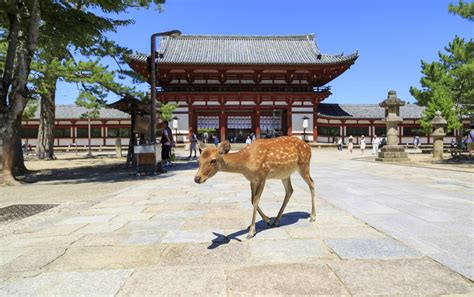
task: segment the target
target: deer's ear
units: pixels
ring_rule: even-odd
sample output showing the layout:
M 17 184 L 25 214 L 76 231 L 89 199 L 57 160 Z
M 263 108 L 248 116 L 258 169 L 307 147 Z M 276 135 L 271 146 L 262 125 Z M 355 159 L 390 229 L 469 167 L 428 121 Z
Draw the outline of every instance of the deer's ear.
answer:
M 230 142 L 226 140 L 227 141 L 224 141 L 219 145 L 218 150 L 219 148 L 219 153 L 221 154 L 225 154 L 229 152 L 231 148 Z

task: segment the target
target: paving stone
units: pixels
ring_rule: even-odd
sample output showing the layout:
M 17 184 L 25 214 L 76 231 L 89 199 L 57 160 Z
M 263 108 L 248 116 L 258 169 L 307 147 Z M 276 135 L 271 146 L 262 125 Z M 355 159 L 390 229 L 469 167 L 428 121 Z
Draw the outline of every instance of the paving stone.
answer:
M 73 246 L 106 246 L 123 245 L 130 236 L 130 233 L 99 233 L 95 234 L 86 234 L 81 236 L 83 237 L 73 244 Z
M 248 254 L 248 247 L 245 243 L 241 243 L 236 241 L 232 241 L 219 245 L 201 244 L 197 243 L 189 244 L 171 245 L 165 250 L 160 261 L 160 265 L 171 266 L 205 266 L 228 265 L 240 265 L 245 264 L 246 258 Z
M 30 278 L 14 279 L 7 282 L 0 290 L 0 295 L 5 296 L 59 296 L 63 295 L 72 296 L 114 296 L 120 289 L 123 284 L 131 274 L 133 270 L 111 270 L 107 271 L 79 272 L 50 272 L 41 274 Z
M 70 247 L 65 255 L 53 263 L 50 267 L 50 271 L 69 271 L 88 270 L 111 269 L 126 269 L 131 268 L 152 266 L 157 264 L 161 254 L 164 249 L 163 245 L 155 245 L 151 246 L 100 246 L 78 247 Z
M 202 230 L 184 230 L 168 231 L 164 236 L 161 241 L 164 243 L 187 243 L 191 242 L 200 243 L 206 242 L 210 243 L 210 242 L 217 237 L 213 233 L 218 233 L 222 234 L 224 231 L 217 229 L 206 229 Z
M 417 257 L 421 257 L 420 253 L 390 238 L 382 238 L 378 239 L 330 239 L 325 241 L 335 253 L 337 253 L 342 259 L 385 259 L 396 258 Z
M 331 258 L 333 257 L 325 245 L 320 240 L 312 239 L 295 239 L 291 240 L 250 240 L 249 242 L 251 257 L 251 263 L 270 263 L 293 262 L 304 262 L 319 258 Z
M 202 217 L 189 219 L 183 224 L 183 229 L 197 229 L 197 228 L 201 229 L 203 228 L 208 229 L 212 228 L 225 229 L 234 229 L 245 228 L 246 224 L 244 219 L 240 217 L 214 217 L 213 218 L 211 214 L 206 217 Z
M 121 214 L 115 217 L 112 221 L 126 221 L 124 222 L 133 221 L 138 221 L 149 220 L 154 215 L 151 213 L 138 213 L 136 214 Z
M 98 223 L 93 223 L 89 224 L 85 227 L 75 232 L 75 234 L 81 234 L 102 233 L 109 233 L 119 229 L 124 226 L 127 222 L 125 221 L 108 221 L 110 222 Z
M 27 234 L 28 237 L 50 237 L 55 236 L 68 235 L 82 228 L 88 224 L 68 224 L 66 225 L 56 225 L 43 227 L 43 228 L 32 233 Z
M 47 265 L 62 255 L 63 255 L 66 249 L 64 248 L 54 248 L 50 247 L 48 248 L 39 248 L 31 249 L 26 252 L 19 257 L 17 257 L 4 265 L 0 266 L 0 275 L 4 275 L 11 272 L 33 271 L 43 267 Z
M 345 284 L 351 294 L 363 296 L 372 295 L 413 295 L 426 296 L 430 295 L 434 296 L 446 294 L 474 294 L 472 284 L 454 272 L 430 259 L 423 259 L 380 260 L 350 260 L 335 262 L 330 264 L 334 271 Z
M 16 249 L 14 250 L 4 251 L 0 252 L 0 266 L 4 265 L 13 260 L 21 255 L 27 251 L 25 250 L 20 249 Z
M 67 219 L 63 220 L 56 224 L 57 225 L 77 224 L 106 222 L 107 221 L 111 220 L 116 215 L 96 215 L 92 216 L 82 216 L 74 217 Z
M 226 295 L 226 283 L 223 269 L 217 269 L 208 267 L 204 268 L 168 267 L 162 267 L 157 270 L 144 270 L 136 271 L 130 279 L 126 283 L 118 295 L 119 296 L 222 296 Z
M 130 222 L 123 227 L 118 231 L 123 232 L 134 232 L 146 230 L 149 231 L 157 231 L 155 232 L 161 231 L 180 230 L 184 222 L 184 218 L 175 219 L 165 218 L 160 219 L 152 219 L 144 221 L 134 221 Z
M 247 296 L 266 295 L 270 296 L 307 295 L 348 295 L 343 285 L 326 265 L 322 264 L 309 264 L 297 263 L 295 264 L 280 264 L 256 266 L 246 267 L 238 269 L 226 270 L 228 291 L 231 296 Z
M 141 213 L 145 208 L 144 206 L 140 206 L 124 205 L 126 206 L 116 207 L 111 207 L 95 208 L 91 208 L 84 211 L 81 211 L 80 215 L 95 215 L 112 214 L 116 215 L 117 214 L 132 214 Z
M 386 238 L 386 235 L 368 226 L 357 226 L 335 227 L 318 227 L 313 224 L 306 227 L 300 227 L 288 228 L 284 227 L 285 231 L 293 238 L 305 239 L 309 238 L 328 239 L 358 238 Z
M 67 247 L 82 237 L 82 235 L 78 234 L 74 234 L 70 235 L 61 236 L 43 237 L 35 237 L 31 238 L 27 237 L 21 238 L 14 241 L 11 246 L 13 248 L 26 248 L 49 247 Z
M 155 233 L 139 232 L 141 233 L 136 233 L 132 234 L 125 239 L 123 243 L 130 244 L 138 244 L 149 245 L 154 244 L 159 242 L 163 234 L 159 233 Z

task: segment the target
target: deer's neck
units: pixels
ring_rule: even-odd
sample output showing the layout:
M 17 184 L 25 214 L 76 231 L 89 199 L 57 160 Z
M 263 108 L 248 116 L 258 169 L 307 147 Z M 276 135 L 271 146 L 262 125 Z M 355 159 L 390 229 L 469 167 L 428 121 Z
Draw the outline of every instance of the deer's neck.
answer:
M 243 152 L 235 152 L 237 153 L 232 153 L 224 154 L 220 162 L 220 171 L 234 173 L 244 173 L 246 166 L 246 162 L 247 158 Z

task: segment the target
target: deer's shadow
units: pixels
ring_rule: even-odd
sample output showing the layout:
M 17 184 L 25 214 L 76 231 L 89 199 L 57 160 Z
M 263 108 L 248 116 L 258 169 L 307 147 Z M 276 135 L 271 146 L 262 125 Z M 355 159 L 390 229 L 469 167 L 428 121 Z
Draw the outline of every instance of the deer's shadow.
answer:
M 242 241 L 239 237 L 248 233 L 248 228 L 247 228 L 237 231 L 226 236 L 222 234 L 214 232 L 213 233 L 216 237 L 212 242 L 208 249 L 213 249 L 217 248 L 222 245 L 228 244 L 231 240 L 235 240 L 240 242 Z M 283 214 L 279 225 L 273 228 L 281 227 L 297 223 L 301 219 L 306 219 L 310 217 L 310 214 L 306 212 L 288 212 L 290 213 Z M 263 220 L 259 220 L 261 221 L 256 222 L 256 232 L 255 237 L 257 237 L 259 233 L 267 230 L 273 227 L 267 225 Z M 272 218 L 272 221 L 276 218 Z

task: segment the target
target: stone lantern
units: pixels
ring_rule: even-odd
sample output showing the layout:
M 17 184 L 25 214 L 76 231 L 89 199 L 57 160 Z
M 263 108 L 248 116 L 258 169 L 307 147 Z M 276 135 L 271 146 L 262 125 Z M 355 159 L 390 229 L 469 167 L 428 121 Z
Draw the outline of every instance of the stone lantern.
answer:
M 390 90 L 386 99 L 378 105 L 385 109 L 385 119 L 387 135 L 387 143 L 381 150 L 378 155 L 377 161 L 386 161 L 390 162 L 405 161 L 409 161 L 407 154 L 404 150 L 403 146 L 398 145 L 399 141 L 398 126 L 403 120 L 400 116 L 400 106 L 405 105 L 405 102 L 400 99 L 396 97 L 396 91 Z
M 431 122 L 432 127 L 433 131 L 431 135 L 433 138 L 433 158 L 436 159 L 443 159 L 444 143 L 443 139 L 446 135 L 444 128 L 444 127 L 447 123 L 447 121 L 443 118 L 441 113 L 440 111 L 436 111 L 435 116 Z

